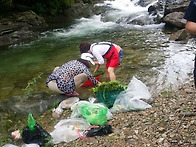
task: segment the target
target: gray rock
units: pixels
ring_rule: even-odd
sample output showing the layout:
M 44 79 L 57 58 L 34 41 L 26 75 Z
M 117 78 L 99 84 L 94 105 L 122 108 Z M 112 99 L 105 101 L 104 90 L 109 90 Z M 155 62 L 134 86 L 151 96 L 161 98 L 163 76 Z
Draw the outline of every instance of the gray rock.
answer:
M 3 18 L 0 21 L 0 46 L 5 46 L 14 44 L 31 39 L 35 38 L 38 34 L 38 32 L 39 30 L 47 28 L 48 26 L 45 21 L 43 17 L 37 15 L 37 14 L 30 10 L 30 11 L 21 12 L 17 13 L 13 13 L 13 14 Z
M 6 108 L 4 107 L 10 108 L 9 111 L 12 112 L 16 113 L 16 115 L 26 115 L 29 113 L 33 113 L 31 114 L 37 115 L 41 114 L 47 110 L 51 108 L 51 106 L 57 104 L 62 101 L 68 98 L 67 96 L 59 94 L 55 95 L 49 95 L 45 93 L 40 93 L 42 94 L 38 94 L 31 97 L 17 96 L 15 96 L 9 99 L 9 101 L 2 103 L 1 102 L 0 109 L 4 110 Z
M 170 25 L 174 27 L 176 27 L 180 29 L 181 29 L 185 28 L 186 20 L 182 17 L 184 17 L 184 13 L 182 12 L 175 12 L 171 13 L 167 15 L 163 18 L 163 22 L 165 22 L 165 23 Z
M 182 41 L 188 41 L 189 37 L 190 39 L 190 34 L 185 31 L 187 30 L 184 29 L 182 29 L 174 33 L 170 36 L 169 40 Z

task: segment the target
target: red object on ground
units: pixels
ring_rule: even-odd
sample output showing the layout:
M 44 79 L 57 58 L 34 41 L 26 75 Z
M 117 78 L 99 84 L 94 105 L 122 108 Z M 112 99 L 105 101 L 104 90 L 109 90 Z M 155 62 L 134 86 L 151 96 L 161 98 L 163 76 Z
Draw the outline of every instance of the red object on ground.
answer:
M 82 86 L 84 87 L 93 86 L 94 84 L 88 79 Z M 99 82 L 99 80 L 101 76 L 102 75 L 99 75 L 94 78 L 97 79 Z

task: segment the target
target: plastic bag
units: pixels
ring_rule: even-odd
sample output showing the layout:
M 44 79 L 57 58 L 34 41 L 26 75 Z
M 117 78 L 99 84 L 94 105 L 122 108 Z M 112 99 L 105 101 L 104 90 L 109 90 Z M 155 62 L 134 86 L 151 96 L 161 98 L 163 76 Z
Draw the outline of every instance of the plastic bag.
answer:
M 46 131 L 38 124 L 36 122 L 35 129 L 36 130 L 31 131 L 28 126 L 24 128 L 22 134 L 22 138 L 24 142 L 24 143 L 28 144 L 35 143 L 41 145 L 39 146 L 44 146 L 51 138 L 50 134 Z
M 28 144 L 35 143 L 41 146 L 44 146 L 51 138 L 50 134 L 45 130 L 38 124 L 36 123 L 34 118 L 33 117 L 31 113 L 28 116 L 28 124 L 27 126 L 23 128 L 22 134 L 22 138 L 24 142 L 24 143 Z
M 112 133 L 112 129 L 111 125 L 105 125 L 103 126 L 98 126 L 92 127 L 88 130 L 85 130 L 86 137 L 100 136 L 105 135 Z
M 113 105 L 116 99 L 120 93 L 120 92 L 124 90 L 125 89 L 119 89 L 121 90 L 117 90 L 113 91 L 114 90 L 110 91 L 106 90 L 107 91 L 100 91 L 96 93 L 97 98 L 99 103 L 103 103 L 104 104 L 109 108 L 111 108 Z
M 72 97 L 67 99 L 66 99 L 61 102 L 58 107 L 63 108 L 61 109 L 66 109 L 71 108 L 71 106 L 80 100 L 78 97 Z
M 3 146 L 1 147 L 20 147 L 12 144 L 11 144 L 6 144 Z
M 79 136 L 78 131 L 82 131 L 88 129 L 86 128 L 90 127 L 90 125 L 88 121 L 87 121 L 82 118 L 76 118 L 72 119 L 67 119 L 59 121 L 54 127 L 56 129 L 54 130 L 50 133 L 53 139 L 52 138 L 52 143 L 57 144 L 61 142 L 69 142 L 74 140 L 78 138 Z
M 89 121 L 91 123 L 89 124 L 96 125 L 105 125 L 105 124 L 107 121 L 107 115 L 106 115 L 108 111 L 109 110 L 105 107 L 100 105 L 92 104 L 84 104 L 83 106 L 82 104 L 81 111 L 81 112 L 85 119 Z
M 33 114 L 29 113 L 28 118 L 28 126 L 31 131 L 34 131 L 35 130 L 35 126 L 36 124 L 35 120 L 32 115 Z
M 63 113 L 63 109 L 70 108 L 71 108 L 72 105 L 79 101 L 79 98 L 77 97 L 71 97 L 73 98 L 69 98 L 67 99 L 62 101 L 56 109 L 55 107 L 52 111 L 54 112 L 52 114 L 53 118 L 57 118 L 61 116 L 60 115 Z
M 73 105 L 72 106 L 71 108 L 72 112 L 70 118 L 82 118 L 83 116 L 81 113 L 81 109 L 82 105 L 87 104 L 94 104 L 99 106 L 106 107 L 102 104 L 96 103 L 93 102 L 96 100 L 94 97 L 90 97 L 89 100 L 90 101 L 85 101 L 83 100 L 78 102 Z M 111 112 L 110 112 L 108 108 L 107 107 L 108 110 L 106 116 L 107 116 L 107 120 L 109 120 L 113 118 L 113 116 Z
M 151 103 L 153 100 L 151 97 L 151 95 L 148 90 L 145 84 L 143 83 L 139 80 L 134 77 L 133 77 L 131 81 L 128 86 L 128 87 L 125 91 L 121 92 L 115 101 L 113 107 L 109 110 L 113 113 L 124 112 L 136 110 L 143 110 L 147 108 L 151 108 L 151 105 L 147 103 Z
M 87 101 L 80 101 L 76 103 L 71 107 L 72 112 L 70 118 L 78 118 L 82 117 L 81 110 L 81 106 L 85 104 L 89 104 L 89 102 Z

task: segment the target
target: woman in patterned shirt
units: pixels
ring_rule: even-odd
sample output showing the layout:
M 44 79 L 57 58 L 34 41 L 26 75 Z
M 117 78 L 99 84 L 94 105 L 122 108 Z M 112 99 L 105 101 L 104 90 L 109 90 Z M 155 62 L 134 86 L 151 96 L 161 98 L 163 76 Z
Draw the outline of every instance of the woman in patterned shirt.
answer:
M 82 55 L 81 53 L 81 58 L 77 60 L 72 60 L 66 63 L 59 67 L 56 67 L 53 72 L 49 75 L 46 82 L 46 86 L 50 88 L 49 89 L 53 91 L 61 94 L 65 94 L 68 96 L 74 96 L 79 95 L 76 91 L 76 89 L 82 86 L 87 80 L 88 78 L 94 85 L 98 86 L 100 83 L 99 81 L 95 79 L 89 69 L 91 66 L 91 64 L 95 65 L 94 60 L 93 62 L 93 57 L 91 54 L 87 53 L 83 53 Z

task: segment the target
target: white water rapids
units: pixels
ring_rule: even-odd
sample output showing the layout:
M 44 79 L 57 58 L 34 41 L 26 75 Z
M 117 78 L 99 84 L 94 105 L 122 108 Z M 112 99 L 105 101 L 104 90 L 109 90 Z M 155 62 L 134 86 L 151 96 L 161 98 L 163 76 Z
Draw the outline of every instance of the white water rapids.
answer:
M 152 24 L 153 16 L 149 16 L 148 12 L 148 7 L 158 1 L 151 1 L 146 7 L 142 7 L 138 5 L 139 0 L 132 0 L 134 1 L 126 0 L 114 0 L 112 1 L 105 1 L 101 3 L 96 4 L 95 6 L 102 7 L 108 7 L 109 9 L 101 15 L 95 15 L 89 18 L 82 18 L 77 20 L 75 24 L 68 29 L 58 29 L 53 32 L 55 36 L 68 38 L 73 37 L 82 37 L 91 36 L 92 34 L 101 33 L 107 30 L 115 30 L 116 28 L 120 28 L 136 30 L 152 30 L 161 29 L 164 27 L 164 23 L 158 24 Z M 170 41 L 167 37 L 168 46 L 162 48 L 164 55 L 162 55 L 166 57 L 165 63 L 160 66 L 151 68 L 156 72 L 158 72 L 156 76 L 149 82 L 151 86 L 151 91 L 154 91 L 154 89 L 161 90 L 167 88 L 172 84 L 174 90 L 179 84 L 183 84 L 190 81 L 192 78 L 192 74 L 194 62 L 194 41 L 192 40 L 187 43 L 175 42 Z M 140 25 L 131 23 L 128 23 L 136 19 L 143 19 L 144 25 Z

